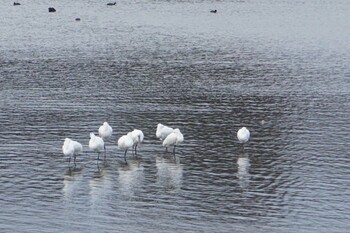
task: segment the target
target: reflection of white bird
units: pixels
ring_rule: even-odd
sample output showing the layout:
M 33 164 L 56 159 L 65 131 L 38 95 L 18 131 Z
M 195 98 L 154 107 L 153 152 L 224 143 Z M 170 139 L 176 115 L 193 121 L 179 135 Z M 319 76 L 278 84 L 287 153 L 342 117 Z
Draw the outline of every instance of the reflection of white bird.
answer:
M 237 162 L 238 168 L 237 173 L 237 177 L 238 177 L 240 182 L 240 186 L 243 188 L 247 187 L 249 183 L 249 179 L 250 175 L 249 172 L 250 166 L 250 162 L 249 158 L 243 157 L 239 158 L 238 158 Z
M 81 178 L 81 173 L 82 169 L 78 169 L 74 168 L 74 169 L 69 168 L 66 172 L 64 176 L 63 183 L 64 186 L 62 190 L 64 193 L 64 195 L 67 199 L 72 200 L 71 196 L 79 194 L 80 193 L 75 190 L 82 186 L 79 184 L 82 179 Z
M 118 166 L 118 170 L 119 176 L 118 174 L 119 187 L 122 195 L 131 198 L 135 191 L 136 190 L 142 186 L 142 184 L 144 177 L 144 173 L 143 175 L 144 168 L 141 163 L 140 160 L 130 160 L 129 164 Z
M 132 148 L 134 144 L 132 136 L 132 132 L 130 132 L 126 135 L 121 136 L 118 140 L 118 149 L 122 149 L 125 150 L 124 157 L 126 163 L 126 154 L 128 149 Z
M 173 152 L 175 155 L 175 147 L 184 141 L 184 139 L 183 135 L 178 128 L 174 130 L 173 131 L 173 132 L 168 135 L 164 140 L 163 143 L 163 147 L 166 147 L 166 151 L 168 146 L 174 146 Z
M 157 177 L 159 183 L 163 186 L 167 188 L 174 189 L 180 189 L 181 187 L 182 180 L 183 174 L 183 166 L 180 164 L 168 159 L 161 157 L 156 157 Z
M 242 127 L 242 128 L 238 130 L 237 135 L 237 137 L 240 143 L 245 143 L 249 140 L 250 136 L 250 132 L 249 131 L 246 127 Z
M 99 155 L 104 149 L 104 142 L 102 138 L 98 136 L 97 137 L 94 133 L 90 133 L 89 148 L 91 149 L 95 152 L 97 152 L 98 156 L 97 160 L 98 159 L 99 161 Z
M 240 176 L 244 176 L 249 174 L 249 172 L 250 162 L 248 158 L 247 158 L 241 157 L 243 158 L 238 158 L 237 162 L 238 168 L 238 173 Z
M 69 164 L 71 160 L 72 155 L 73 157 L 74 155 L 74 164 L 76 167 L 76 156 L 81 153 L 83 149 L 82 145 L 78 142 L 70 139 L 69 138 L 65 138 L 64 145 L 63 143 L 62 150 L 64 155 L 69 156 Z
M 113 191 L 114 181 L 113 183 L 113 178 L 107 169 L 100 169 L 92 175 L 92 179 L 90 179 L 89 184 L 89 188 L 90 202 L 89 204 L 87 203 L 94 213 L 98 213 L 102 209 L 107 209 L 109 204 L 109 203 L 105 201 L 108 200 L 111 196 L 115 195 Z M 98 232 L 97 228 L 96 231 L 93 228 L 93 232 Z
M 169 134 L 173 132 L 173 128 L 166 126 L 160 123 L 157 125 L 156 136 L 156 137 L 160 139 L 160 140 L 164 140 Z
M 142 131 L 137 129 L 134 129 L 131 133 L 131 134 L 133 141 L 133 146 L 135 150 L 135 155 L 137 152 L 137 147 L 140 146 L 143 141 L 144 137 L 144 135 Z

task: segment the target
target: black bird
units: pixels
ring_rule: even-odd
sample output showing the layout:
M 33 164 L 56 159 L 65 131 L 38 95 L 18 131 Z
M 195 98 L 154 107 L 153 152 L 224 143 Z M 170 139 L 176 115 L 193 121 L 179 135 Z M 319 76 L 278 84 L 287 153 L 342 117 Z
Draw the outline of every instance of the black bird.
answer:
M 13 3 L 14 6 L 18 5 L 22 5 L 20 3 L 16 2 Z
M 48 10 L 50 12 L 56 12 L 55 8 L 51 7 L 49 7 Z
M 107 3 L 108 6 L 111 6 L 116 5 L 116 2 L 112 3 Z
M 78 18 L 75 18 L 75 21 L 80 21 L 82 19 Z
M 213 13 L 217 13 L 217 12 L 216 8 L 215 10 L 212 10 L 209 12 Z

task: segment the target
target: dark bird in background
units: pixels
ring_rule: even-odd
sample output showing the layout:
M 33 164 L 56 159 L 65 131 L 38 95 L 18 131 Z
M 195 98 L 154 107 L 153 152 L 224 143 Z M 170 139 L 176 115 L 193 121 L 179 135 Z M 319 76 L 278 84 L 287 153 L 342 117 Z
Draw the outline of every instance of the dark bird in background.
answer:
M 213 13 L 217 13 L 217 12 L 216 8 L 215 10 L 212 10 L 209 12 Z
M 111 6 L 116 5 L 116 2 L 112 3 L 107 3 L 108 6 Z
M 14 6 L 21 5 L 20 3 L 16 2 L 13 3 Z
M 48 10 L 50 12 L 56 12 L 55 8 L 51 7 L 49 7 Z

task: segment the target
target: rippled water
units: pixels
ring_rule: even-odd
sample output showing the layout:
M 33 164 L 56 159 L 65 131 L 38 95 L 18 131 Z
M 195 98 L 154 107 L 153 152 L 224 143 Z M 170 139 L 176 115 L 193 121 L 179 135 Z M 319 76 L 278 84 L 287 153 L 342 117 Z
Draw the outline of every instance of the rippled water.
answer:
M 0 232 L 278 232 L 348 232 L 350 217 L 349 191 L 350 183 L 349 129 L 350 123 L 350 55 L 349 2 L 344 0 L 276 1 L 171 1 L 119 1 L 115 7 L 107 7 L 103 1 L 55 1 L 23 0 L 21 6 L 1 3 L 0 67 Z M 158 122 L 182 129 L 185 139 L 176 156 L 165 152 L 154 133 Z M 113 138 L 107 142 L 107 161 L 96 163 L 96 155 L 88 149 L 89 133 L 95 132 L 105 120 L 114 128 Z M 129 153 L 125 165 L 122 152 L 116 148 L 116 139 L 134 128 L 142 129 L 146 137 L 137 157 Z M 60 152 L 65 136 L 83 143 L 84 153 L 78 157 L 76 168 L 69 168 L 68 159 Z M 251 130 L 251 139 L 244 149 L 237 143 L 236 132 L 243 125 Z M 46 12 L 50 5 L 58 11 L 52 15 Z M 218 14 L 208 13 L 212 9 L 218 9 Z

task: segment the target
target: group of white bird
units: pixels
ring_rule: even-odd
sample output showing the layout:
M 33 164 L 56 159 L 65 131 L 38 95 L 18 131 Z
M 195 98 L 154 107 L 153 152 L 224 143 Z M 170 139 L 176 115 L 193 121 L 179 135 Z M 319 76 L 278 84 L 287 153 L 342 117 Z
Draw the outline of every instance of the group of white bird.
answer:
M 165 147 L 167 152 L 168 147 L 173 146 L 173 153 L 175 156 L 175 149 L 178 145 L 184 141 L 183 135 L 178 128 L 174 129 L 159 123 L 157 126 L 156 135 L 162 142 L 163 147 Z M 112 136 L 113 130 L 111 126 L 106 122 L 105 122 L 99 127 L 98 132 L 99 136 L 96 136 L 94 133 L 90 133 L 89 148 L 98 154 L 97 160 L 99 160 L 100 153 L 104 152 L 104 159 L 106 159 L 106 150 L 105 141 Z M 126 163 L 126 155 L 128 150 L 132 149 L 136 155 L 137 149 L 143 141 L 144 135 L 142 131 L 137 129 L 135 129 L 120 137 L 117 142 L 118 148 L 124 150 L 124 158 Z M 64 155 L 69 157 L 69 164 L 72 156 L 74 159 L 74 166 L 76 166 L 76 156 L 83 151 L 83 147 L 80 143 L 69 138 L 65 138 L 62 148 Z M 250 136 L 249 130 L 245 126 L 237 131 L 237 137 L 240 143 L 245 143 L 249 140 Z
M 106 148 L 105 141 L 112 136 L 113 130 L 111 126 L 106 122 L 105 122 L 99 127 L 98 132 L 99 136 L 95 135 L 94 133 L 90 133 L 89 148 L 98 154 L 97 160 L 99 160 L 100 155 L 104 150 L 104 159 L 106 159 Z M 178 128 L 174 129 L 159 123 L 157 127 L 156 137 L 163 141 L 162 145 L 167 148 L 174 145 L 173 153 L 175 154 L 175 147 L 184 141 L 183 135 Z M 126 155 L 128 150 L 132 149 L 135 154 L 137 154 L 137 150 L 139 146 L 140 146 L 144 139 L 144 135 L 142 131 L 138 129 L 134 129 L 134 130 L 120 137 L 117 142 L 118 148 L 124 150 L 124 158 L 126 162 Z M 76 165 L 76 156 L 83 151 L 83 147 L 80 143 L 69 138 L 65 138 L 64 143 L 62 147 L 63 154 L 69 157 L 69 164 L 73 156 L 74 159 L 74 165 Z

